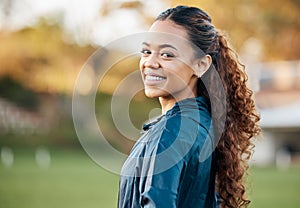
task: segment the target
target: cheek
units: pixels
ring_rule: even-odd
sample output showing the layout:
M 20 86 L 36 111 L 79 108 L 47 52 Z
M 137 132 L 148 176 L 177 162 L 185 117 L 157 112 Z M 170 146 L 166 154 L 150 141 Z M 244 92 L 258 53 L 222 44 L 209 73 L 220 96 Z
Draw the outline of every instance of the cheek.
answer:
M 140 58 L 139 64 L 139 68 L 142 72 L 143 66 L 144 61 L 141 59 Z
M 194 71 L 190 67 L 185 64 L 181 64 L 179 65 L 175 66 L 177 67 L 168 68 L 168 70 L 165 70 L 169 78 L 173 80 L 177 80 L 183 83 L 188 83 L 190 79 L 191 79 L 194 74 Z
M 168 79 L 168 83 L 166 83 L 170 86 L 172 86 L 176 88 L 181 88 L 187 85 L 188 84 L 190 79 L 187 76 L 179 74 L 173 74 L 169 75 Z

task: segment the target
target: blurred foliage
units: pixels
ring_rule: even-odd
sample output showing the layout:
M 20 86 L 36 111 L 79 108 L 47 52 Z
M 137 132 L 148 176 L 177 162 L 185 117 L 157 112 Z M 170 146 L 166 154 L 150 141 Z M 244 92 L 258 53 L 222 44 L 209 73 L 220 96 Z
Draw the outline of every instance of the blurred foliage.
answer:
M 47 92 L 51 93 L 60 92 L 65 92 L 72 93 L 74 82 L 78 73 L 78 72 L 86 60 L 95 50 L 92 46 L 81 47 L 73 44 L 69 44 L 63 40 L 69 38 L 64 36 L 62 30 L 58 24 L 50 24 L 46 19 L 41 19 L 38 25 L 32 28 L 25 28 L 21 30 L 12 32 L 4 31 L 0 31 L 0 41 L 1 45 L 0 50 L 0 76 L 4 76 L 8 75 L 12 77 L 32 89 L 39 92 Z
M 42 18 L 37 25 L 12 32 L 4 30 L 0 31 L 0 76 L 10 75 L 22 83 L 36 91 L 51 92 L 66 92 L 71 93 L 78 73 L 80 69 L 89 56 L 96 50 L 93 46 L 87 46 L 83 47 L 70 43 L 71 37 L 66 35 L 62 27 L 63 23 L 56 21 L 51 21 L 46 18 Z M 263 51 L 258 59 L 263 61 L 276 60 L 291 60 L 300 58 L 300 24 L 300 5 L 299 0 L 271 1 L 272 0 L 230 0 L 226 1 L 208 0 L 191 1 L 165 0 L 174 6 L 180 4 L 193 5 L 202 8 L 210 14 L 216 27 L 227 32 L 232 40 L 231 42 L 237 51 L 243 53 L 245 50 L 245 44 L 250 39 L 256 39 L 261 43 Z M 134 9 L 139 10 L 142 8 L 139 4 Z M 106 15 L 99 12 L 100 16 Z
M 26 88 L 19 83 L 14 80 L 11 77 L 7 76 L 3 76 L 5 77 L 0 77 L 0 97 L 6 98 L 19 106 L 24 107 L 30 110 L 36 110 L 39 104 L 39 99 L 35 92 L 31 90 Z
M 260 60 L 264 61 L 277 60 L 296 60 L 300 59 L 300 6 L 300 0 L 282 0 L 278 1 L 266 0 L 229 0 L 225 1 L 213 0 L 203 0 L 195 1 L 189 0 L 183 1 L 175 0 L 171 0 L 173 6 L 183 4 L 197 6 L 203 9 L 209 13 L 216 27 L 227 32 L 232 40 L 233 45 L 237 51 L 242 51 L 244 43 L 250 38 L 255 38 L 261 42 L 263 49 L 263 54 L 261 54 Z

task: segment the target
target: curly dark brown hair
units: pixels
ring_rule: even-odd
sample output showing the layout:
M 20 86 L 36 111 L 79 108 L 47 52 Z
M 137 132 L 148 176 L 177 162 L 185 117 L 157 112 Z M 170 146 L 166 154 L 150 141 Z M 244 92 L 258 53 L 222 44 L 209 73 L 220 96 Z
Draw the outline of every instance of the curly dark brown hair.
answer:
M 239 62 L 236 53 L 229 47 L 227 39 L 214 27 L 208 14 L 196 7 L 178 6 L 161 13 L 156 19 L 161 21 L 168 20 L 176 24 L 181 26 L 186 30 L 191 42 L 202 50 L 205 54 L 209 54 L 212 58 L 212 65 L 208 71 L 198 80 L 198 96 L 204 96 L 210 103 L 212 116 L 215 132 L 220 132 L 220 137 L 216 146 L 217 169 L 216 172 L 216 190 L 220 199 L 220 207 L 227 207 L 231 208 L 246 207 L 250 202 L 245 193 L 246 189 L 245 187 L 244 176 L 248 169 L 248 161 L 251 155 L 254 146 L 251 139 L 259 134 L 261 130 L 258 125 L 259 117 L 255 110 L 255 105 L 252 98 L 253 93 L 247 86 L 247 76 L 245 72 L 245 66 Z M 224 107 L 221 102 L 217 105 L 212 105 L 212 99 L 221 101 L 225 96 Z M 226 124 L 220 125 L 222 117 Z M 221 91 L 221 87 L 225 94 L 222 99 Z M 224 112 L 219 112 L 223 109 L 227 110 Z M 219 117 L 214 117 L 213 115 L 219 115 Z M 218 73 L 213 73 L 214 69 Z

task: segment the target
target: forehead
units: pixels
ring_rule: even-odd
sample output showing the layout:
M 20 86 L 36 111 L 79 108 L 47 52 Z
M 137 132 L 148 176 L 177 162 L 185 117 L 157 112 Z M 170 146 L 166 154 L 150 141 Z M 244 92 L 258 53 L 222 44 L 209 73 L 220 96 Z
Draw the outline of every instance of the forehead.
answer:
M 184 39 L 188 39 L 188 35 L 186 29 L 183 27 L 179 25 L 178 25 L 173 22 L 169 20 L 164 20 L 166 21 L 155 21 L 152 25 L 149 30 L 151 32 L 157 32 L 173 34 L 173 35 L 175 34 L 178 36 L 183 38 Z
M 154 46 L 152 47 L 158 46 L 158 47 L 162 45 L 170 45 L 180 50 L 182 49 L 185 50 L 191 49 L 191 45 L 188 39 L 188 36 L 186 30 L 182 27 L 170 21 L 157 21 L 155 22 L 154 22 L 150 29 L 145 38 L 144 43 L 148 43 L 145 45 Z

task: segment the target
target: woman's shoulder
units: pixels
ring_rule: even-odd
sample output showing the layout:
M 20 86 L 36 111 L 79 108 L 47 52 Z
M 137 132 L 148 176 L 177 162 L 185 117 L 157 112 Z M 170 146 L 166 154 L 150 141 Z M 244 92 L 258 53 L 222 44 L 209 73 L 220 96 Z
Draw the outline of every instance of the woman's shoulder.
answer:
M 193 116 L 189 116 L 182 114 L 175 114 L 170 117 L 166 117 L 164 121 L 158 123 L 157 129 L 159 129 L 159 133 L 155 133 L 154 135 L 148 135 L 152 138 L 157 138 L 159 143 L 157 143 L 159 151 L 163 151 L 171 147 L 171 148 L 175 149 L 180 152 L 181 151 L 185 153 L 192 148 L 199 148 L 205 141 L 210 135 L 209 134 L 210 124 L 209 120 L 202 118 L 198 117 Z
M 187 110 L 183 109 L 182 110 L 171 115 L 166 115 L 165 121 L 163 125 L 164 125 L 164 130 L 172 133 L 176 135 L 182 135 L 186 136 L 194 133 L 198 134 L 202 132 L 208 132 L 211 127 L 212 123 L 211 118 L 209 113 L 205 111 L 202 111 L 190 109 Z

